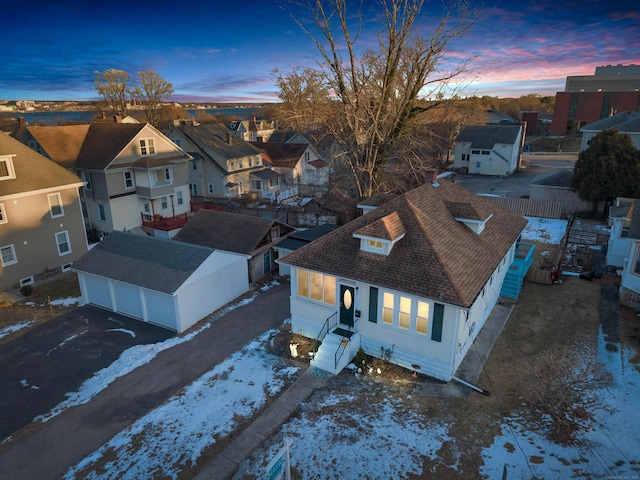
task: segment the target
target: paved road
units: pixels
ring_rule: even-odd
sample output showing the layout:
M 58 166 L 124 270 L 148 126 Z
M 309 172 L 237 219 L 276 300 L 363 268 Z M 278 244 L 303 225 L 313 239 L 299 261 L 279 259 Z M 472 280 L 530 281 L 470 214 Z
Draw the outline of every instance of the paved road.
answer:
M 523 161 L 523 168 L 508 177 L 496 177 L 468 174 L 457 174 L 456 183 L 477 194 L 494 195 L 519 198 L 523 196 L 529 195 L 529 183 L 562 169 L 573 169 L 577 156 L 565 155 L 550 156 L 546 155 L 527 155 Z
M 70 409 L 44 424 L 35 423 L 16 433 L 11 440 L 0 447 L 0 479 L 35 479 L 42 480 L 59 478 L 68 467 L 76 464 L 134 421 L 165 401 L 183 387 L 210 370 L 240 348 L 267 330 L 279 327 L 289 315 L 289 283 L 284 283 L 261 294 L 252 302 L 231 312 L 212 323 L 211 327 L 204 330 L 193 339 L 163 351 L 151 362 L 116 380 L 87 404 Z

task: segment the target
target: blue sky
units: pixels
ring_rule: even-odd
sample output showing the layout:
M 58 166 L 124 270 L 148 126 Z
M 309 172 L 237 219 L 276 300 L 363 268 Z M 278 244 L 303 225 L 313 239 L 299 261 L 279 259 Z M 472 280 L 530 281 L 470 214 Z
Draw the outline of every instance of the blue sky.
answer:
M 85 100 L 98 98 L 93 85 L 94 72 L 112 68 L 124 70 L 132 75 L 141 70 L 153 70 L 174 85 L 177 101 L 254 102 L 277 101 L 277 93 L 272 72 L 276 68 L 285 72 L 295 65 L 313 65 L 315 47 L 289 16 L 287 0 L 247 0 L 240 2 L 211 0 L 188 2 L 117 0 L 102 1 L 88 0 L 28 1 L 0 0 L 1 23 L 0 62 L 0 100 Z M 470 65 L 472 71 L 459 81 L 465 88 L 463 95 L 518 96 L 531 93 L 550 95 L 563 90 L 567 75 L 592 75 L 598 65 L 640 63 L 640 6 L 629 0 L 603 0 L 518 2 L 498 0 L 486 7 L 486 13 L 466 37 L 453 40 L 446 52 L 445 69 L 463 59 L 474 58 Z M 363 47 L 373 44 L 379 25 L 370 17 L 358 42 Z M 418 27 L 428 31 L 430 21 L 441 18 L 441 2 L 426 2 L 427 17 Z M 364 0 L 365 5 L 373 5 L 376 0 Z

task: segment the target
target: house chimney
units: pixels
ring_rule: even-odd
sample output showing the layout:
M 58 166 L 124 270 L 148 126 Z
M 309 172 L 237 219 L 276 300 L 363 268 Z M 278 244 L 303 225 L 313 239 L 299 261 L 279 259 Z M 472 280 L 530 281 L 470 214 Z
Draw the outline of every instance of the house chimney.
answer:
M 107 119 L 106 118 L 105 112 L 101 112 L 101 119 L 103 120 Z
M 427 171 L 426 172 L 426 181 L 429 182 L 436 182 L 437 180 L 437 174 L 438 176 L 437 170 L 429 170 Z
M 231 132 L 227 132 L 226 135 L 227 144 L 232 145 L 233 140 L 232 139 L 232 134 Z
M 113 117 L 115 123 L 121 123 L 122 119 L 121 115 L 119 114 L 115 114 Z

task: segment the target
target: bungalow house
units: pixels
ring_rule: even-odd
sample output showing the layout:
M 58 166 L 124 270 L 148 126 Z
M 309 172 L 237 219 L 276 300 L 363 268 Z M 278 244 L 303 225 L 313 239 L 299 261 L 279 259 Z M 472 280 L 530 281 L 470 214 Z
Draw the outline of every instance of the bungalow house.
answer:
M 527 222 L 523 217 L 505 210 L 453 183 L 433 181 L 403 194 L 332 232 L 290 253 L 277 262 L 291 267 L 291 306 L 292 332 L 322 341 L 311 365 L 335 374 L 345 367 L 361 348 L 368 354 L 445 381 L 451 380 L 500 296 L 511 296 L 510 289 L 520 285 L 532 260 L 533 248 L 517 242 Z
M 74 172 L 84 180 L 85 186 L 82 191 L 81 199 L 86 225 L 100 232 L 108 233 L 114 230 L 127 230 L 142 227 L 152 234 L 170 238 L 187 220 L 190 209 L 190 198 L 187 178 L 189 156 L 160 132 L 148 123 L 97 123 L 63 126 L 27 126 L 16 133 L 18 139 L 28 146 Z
M 247 264 L 245 256 L 165 239 L 130 233 L 114 231 L 74 264 L 73 270 L 77 273 L 84 302 L 181 333 L 217 309 L 248 291 Z
M 192 195 L 211 195 L 222 197 L 235 198 L 252 193 L 261 198 L 273 198 L 280 189 L 280 174 L 266 169 L 260 150 L 250 143 L 236 136 L 228 129 L 222 125 L 209 124 L 205 125 L 198 125 L 188 121 L 180 121 L 180 125 L 174 125 L 166 135 L 193 157 L 189 170 L 189 184 Z
M 611 129 L 616 130 L 620 133 L 626 133 L 630 135 L 632 142 L 637 149 L 640 149 L 640 113 L 632 111 L 625 111 L 588 124 L 580 129 L 582 135 L 580 151 L 587 149 L 592 139 L 600 132 Z
M 83 255 L 88 250 L 79 191 L 84 184 L 80 178 L 6 134 L 0 132 L 0 289 L 33 284 L 51 272 L 69 269 L 72 263 Z
M 328 190 L 329 182 L 329 164 L 319 155 L 311 144 L 305 143 L 299 143 L 251 142 L 262 151 L 265 160 L 271 167 L 275 171 L 282 175 L 284 184 L 281 193 L 277 198 L 278 202 L 294 196 L 312 196 L 324 193 Z
M 613 222 L 609 246 L 607 254 L 607 263 L 621 267 L 620 296 L 620 304 L 634 308 L 640 313 L 640 199 L 624 199 L 618 201 L 618 205 L 611 208 L 610 218 Z
M 462 170 L 475 174 L 501 176 L 509 175 L 513 173 L 519 168 L 524 139 L 522 125 L 463 125 L 455 143 L 453 167 L 457 170 Z
M 174 238 L 179 241 L 213 248 L 217 250 L 242 254 L 247 256 L 248 262 L 248 282 L 253 283 L 258 281 L 276 269 L 274 246 L 287 234 L 293 230 L 293 228 L 277 220 L 214 210 L 201 209 L 197 211 L 187 225 Z

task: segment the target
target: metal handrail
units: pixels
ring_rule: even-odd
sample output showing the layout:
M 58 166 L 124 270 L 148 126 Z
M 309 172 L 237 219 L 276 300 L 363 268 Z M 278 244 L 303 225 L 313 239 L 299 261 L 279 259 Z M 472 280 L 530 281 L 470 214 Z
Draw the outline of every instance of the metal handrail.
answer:
M 347 337 L 342 337 L 342 339 L 335 353 L 334 358 L 335 363 L 334 364 L 334 368 L 338 369 L 337 368 L 339 362 L 342 357 L 343 356 L 350 341 L 351 340 Z M 342 344 L 345 339 L 346 343 Z
M 333 326 L 337 325 L 337 312 L 335 312 L 326 319 L 320 332 L 316 338 L 317 345 L 319 345 L 325 338 L 329 331 Z

